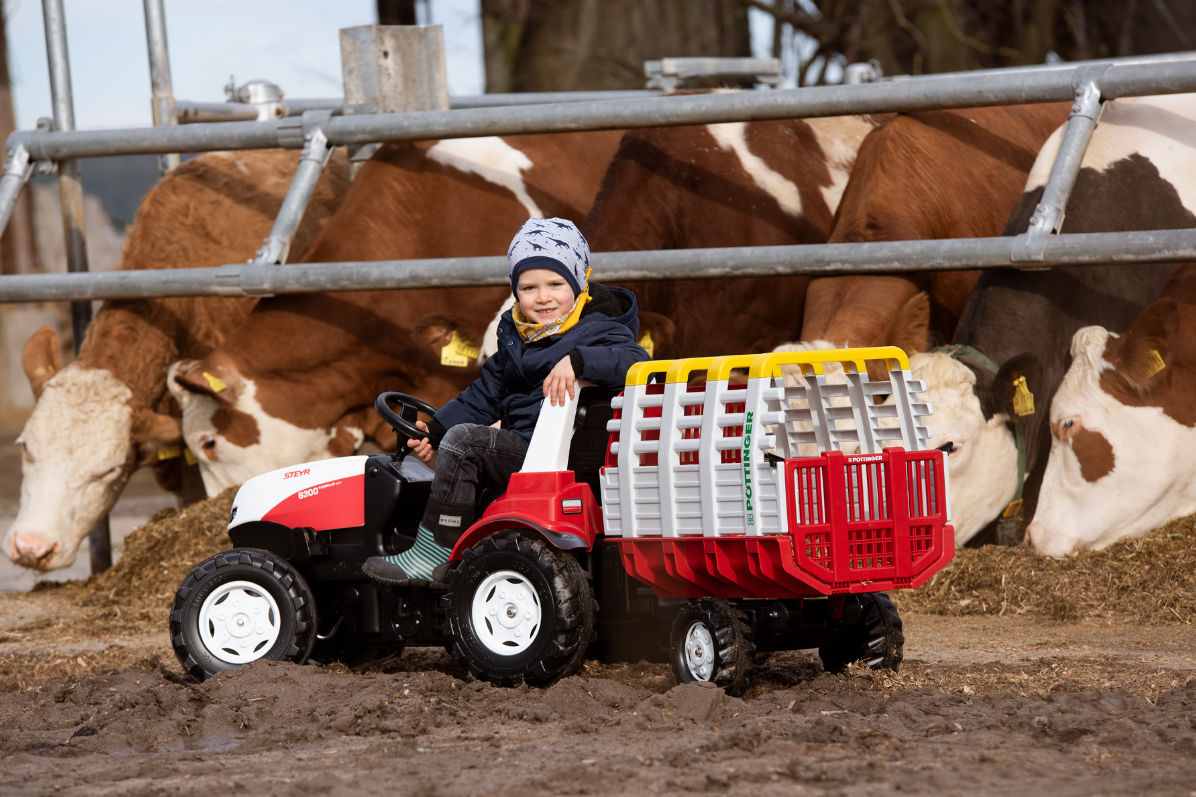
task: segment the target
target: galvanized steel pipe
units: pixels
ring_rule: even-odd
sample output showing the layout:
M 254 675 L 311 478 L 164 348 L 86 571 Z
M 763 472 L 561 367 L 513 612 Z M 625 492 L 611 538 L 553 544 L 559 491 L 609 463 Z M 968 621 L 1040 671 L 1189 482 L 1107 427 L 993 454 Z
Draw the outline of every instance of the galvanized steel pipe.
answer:
M 18 275 L 0 277 L 0 302 L 120 299 L 174 296 L 224 296 L 506 285 L 503 256 L 395 261 L 289 264 L 282 268 L 259 263 L 188 269 L 116 271 L 92 274 Z M 1019 266 L 1011 261 L 1012 237 L 755 247 L 664 250 L 592 254 L 592 264 L 604 283 L 614 282 L 803 275 L 881 274 Z M 1057 235 L 1045 241 L 1043 260 L 1030 267 L 1170 262 L 1196 259 L 1196 229 Z
M 176 124 L 165 19 L 163 0 L 144 0 L 144 11 L 152 92 L 152 103 L 153 125 L 159 126 Z M 163 175 L 178 166 L 180 161 L 178 153 L 167 153 L 159 155 L 159 174 Z
M 32 173 L 33 165 L 28 152 L 22 147 L 18 147 L 16 151 L 10 152 L 3 171 L 3 175 L 0 179 L 0 230 L 5 228 L 19 198 L 20 194 Z
M 291 244 L 321 175 L 333 152 L 324 133 L 332 111 L 312 111 L 302 116 L 305 143 L 294 177 L 278 213 L 270 234 L 256 254 L 254 263 L 271 265 L 285 263 Z
M 75 124 L 65 16 L 62 0 L 43 0 L 43 11 L 55 131 L 73 131 Z M 65 159 L 58 163 L 58 176 L 68 277 L 89 278 L 88 266 L 81 171 L 77 160 Z M 89 534 L 90 565 L 93 575 L 111 567 L 112 560 L 109 518 L 105 514 Z M 71 314 L 74 349 L 78 354 L 91 318 L 91 304 L 86 301 L 74 301 L 71 305 Z M 10 152 L 18 151 L 16 147 L 9 147 Z
M 335 117 L 329 123 L 328 138 L 333 146 L 377 142 L 737 122 L 1072 100 L 1072 76 L 1078 67 L 1021 70 L 1011 75 L 999 73 L 939 75 L 882 83 L 620 100 Z M 302 146 L 302 139 L 287 134 L 287 120 L 260 122 L 234 122 L 163 128 L 60 132 L 18 131 L 9 136 L 9 147 L 24 143 L 37 161 L 141 153 L 184 152 Z M 1196 54 L 1187 60 L 1145 64 L 1113 62 L 1104 73 L 1102 94 L 1107 98 L 1196 91 Z

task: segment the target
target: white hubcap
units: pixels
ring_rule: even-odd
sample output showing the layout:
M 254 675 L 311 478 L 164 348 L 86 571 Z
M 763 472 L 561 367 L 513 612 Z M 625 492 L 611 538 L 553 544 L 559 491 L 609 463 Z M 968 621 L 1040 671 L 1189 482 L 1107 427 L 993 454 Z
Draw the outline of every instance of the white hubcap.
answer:
M 207 651 L 223 662 L 239 665 L 253 661 L 265 655 L 278 639 L 280 630 L 280 612 L 273 598 L 260 586 L 248 581 L 234 581 L 217 587 L 202 603 L 198 622 L 200 638 Z
M 514 655 L 526 650 L 534 639 L 541 623 L 542 612 L 536 591 L 523 575 L 512 571 L 499 571 L 488 576 L 479 586 L 473 596 L 471 614 L 474 630 L 480 640 L 490 651 L 502 655 Z
M 697 681 L 711 681 L 714 669 L 714 643 L 708 628 L 702 622 L 694 622 L 687 631 L 685 638 L 685 661 L 690 672 Z

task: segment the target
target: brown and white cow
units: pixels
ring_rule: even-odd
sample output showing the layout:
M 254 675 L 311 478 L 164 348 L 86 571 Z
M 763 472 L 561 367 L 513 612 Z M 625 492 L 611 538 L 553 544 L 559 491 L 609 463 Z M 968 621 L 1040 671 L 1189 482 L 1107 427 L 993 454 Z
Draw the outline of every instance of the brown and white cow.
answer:
M 837 212 L 829 244 L 999 236 L 1018 201 L 1039 149 L 1067 115 L 1065 103 L 901 113 L 866 137 Z M 949 271 L 894 275 L 856 275 L 814 279 L 808 289 L 801 338 L 856 346 L 897 345 L 911 352 L 928 349 L 927 329 L 950 341 L 979 271 Z
M 3 551 L 19 565 L 47 570 L 71 565 L 80 542 L 115 502 L 134 469 L 152 463 L 163 486 L 179 492 L 183 487 L 179 412 L 165 389 L 168 365 L 181 357 L 202 357 L 220 343 L 249 313 L 253 300 L 220 298 L 170 298 L 106 302 L 91 323 L 77 360 L 63 369 L 57 336 L 49 327 L 38 331 L 25 346 L 22 362 L 38 402 L 20 438 L 24 450 L 20 510 L 4 542 Z M 298 153 L 272 150 L 208 154 L 183 163 L 147 194 L 128 233 L 121 269 L 215 267 L 248 258 L 269 232 L 295 170 Z M 330 216 L 349 185 L 347 160 L 338 152 L 321 179 L 296 238 L 296 246 L 305 246 Z
M 1122 538 L 1140 536 L 1196 509 L 1196 383 L 1196 264 L 1178 268 L 1161 297 L 1138 316 L 1122 336 L 1098 326 L 1082 328 L 1074 336 L 1071 349 L 1073 361 L 1050 407 L 1051 448 L 1038 509 L 1026 536 L 1039 554 L 1061 556 L 1082 550 L 1103 548 Z
M 1048 408 L 1068 368 L 1068 345 L 1079 329 L 1095 324 L 1123 330 L 1161 293 L 1175 267 L 1161 264 L 1064 268 L 1033 272 L 993 269 L 982 273 L 957 329 L 954 343 L 973 347 L 1000 367 L 996 375 L 983 367 L 946 362 L 948 355 L 935 353 L 914 358 L 915 375 L 926 379 L 934 409 L 932 446 L 952 441 L 951 478 L 953 495 L 981 496 L 981 510 L 960 522 L 961 502 L 953 497 L 958 542 L 975 535 L 1012 501 L 1017 486 L 1014 423 L 1022 424 L 1025 443 L 1024 511 L 1029 517 L 1038 503 L 1044 474 L 1051 442 Z M 1061 229 L 1064 234 L 1196 227 L 1196 94 L 1108 101 L 1084 159 Z M 1040 198 L 1062 135 L 1061 129 L 1044 145 L 1006 232 L 1022 233 Z M 1017 414 L 1014 401 L 1020 378 L 1033 400 L 1033 413 Z M 1052 532 L 1036 520 L 1029 535 L 1043 551 L 1060 549 L 1044 542 Z
M 1050 406 L 1050 453 L 1037 510 L 1026 537 L 1038 553 L 1059 556 L 1090 548 L 1102 548 L 1120 538 L 1138 536 L 1193 511 L 1193 441 L 1192 358 L 1196 353 L 1192 305 L 1196 298 L 1196 265 L 1178 268 L 1158 299 L 1128 324 L 1109 323 L 1076 331 L 1072 341 L 1073 362 Z M 1196 94 L 1117 100 L 1102 115 L 1098 133 L 1106 129 L 1106 136 L 1095 137 L 1089 150 L 1104 190 L 1095 202 L 1068 209 L 1067 225 L 1081 212 L 1086 215 L 1094 232 L 1125 229 L 1127 215 L 1141 221 L 1134 229 L 1196 227 Z M 1107 330 L 1128 329 L 1120 338 Z M 1127 267 L 1138 275 L 1149 267 Z
M 510 292 L 508 288 L 468 288 L 278 297 L 262 301 L 242 326 L 222 346 L 200 361 L 180 363 L 169 387 L 183 408 L 183 437 L 198 457 L 205 486 L 210 494 L 275 467 L 351 453 L 366 435 L 379 437 L 384 445 L 393 445 L 393 436 L 372 410 L 375 397 L 388 389 L 417 395 L 435 404 L 446 402 L 477 376 L 476 364 L 445 365 L 438 356 L 455 331 L 459 339 L 478 341 L 485 323 Z M 588 210 L 622 133 L 604 132 L 418 142 L 384 146 L 359 172 L 335 217 L 297 260 L 312 262 L 497 255 L 505 252 L 512 234 L 529 216 L 557 216 L 580 221 Z
M 824 243 L 863 138 L 884 119 L 853 116 L 801 120 L 721 124 L 636 130 L 626 133 L 582 229 L 595 252 Z M 653 354 L 657 357 L 680 357 L 767 350 L 796 337 L 801 327 L 801 311 L 809 277 L 771 277 L 696 281 L 666 281 L 623 285 L 636 293 L 641 310 L 660 314 L 675 323 L 672 345 Z

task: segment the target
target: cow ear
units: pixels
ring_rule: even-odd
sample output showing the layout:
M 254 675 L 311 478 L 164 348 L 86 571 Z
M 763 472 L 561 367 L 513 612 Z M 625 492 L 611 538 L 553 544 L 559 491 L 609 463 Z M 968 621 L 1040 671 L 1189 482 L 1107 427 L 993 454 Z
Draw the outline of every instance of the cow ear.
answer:
M 420 347 L 428 351 L 432 358 L 444 365 L 460 367 L 468 367 L 476 365 L 480 352 L 481 331 L 468 326 L 458 317 L 441 314 L 432 314 L 417 319 L 413 331 L 413 338 Z
M 139 410 L 134 416 L 132 430 L 134 442 L 138 444 L 151 444 L 156 447 L 176 445 L 182 441 L 181 422 L 179 418 L 166 414 L 155 412 L 149 409 Z
M 919 292 L 905 303 L 898 313 L 888 331 L 884 342 L 888 345 L 897 346 L 910 355 L 927 350 L 930 320 L 930 301 L 927 292 Z
M 639 315 L 639 337 L 637 342 L 648 351 L 649 355 L 654 359 L 667 359 L 670 348 L 676 333 L 676 327 L 673 321 L 668 317 L 657 313 L 640 310 Z
M 1178 328 L 1178 309 L 1176 299 L 1167 298 L 1155 302 L 1138 316 L 1118 342 L 1113 360 L 1114 372 L 1127 388 L 1139 394 L 1151 393 L 1160 380 L 1167 379 L 1167 369 L 1171 364 Z
M 226 369 L 209 365 L 203 361 L 183 360 L 172 365 L 168 371 L 167 385 L 171 393 L 181 406 L 186 406 L 189 398 L 198 395 L 206 396 L 226 406 L 232 406 L 236 399 L 236 388 L 233 380 L 227 377 Z
M 1041 363 L 1037 356 L 1031 353 L 1024 353 L 1015 356 L 1001 365 L 993 381 L 991 391 L 993 405 L 996 413 L 1005 413 L 1011 421 L 1015 422 L 1040 412 L 1047 413 L 1046 398 L 1042 391 L 1042 370 Z
M 22 366 L 29 381 L 35 400 L 39 399 L 45 384 L 56 373 L 62 369 L 61 356 L 58 335 L 53 328 L 46 326 L 37 330 L 25 344 L 22 354 Z

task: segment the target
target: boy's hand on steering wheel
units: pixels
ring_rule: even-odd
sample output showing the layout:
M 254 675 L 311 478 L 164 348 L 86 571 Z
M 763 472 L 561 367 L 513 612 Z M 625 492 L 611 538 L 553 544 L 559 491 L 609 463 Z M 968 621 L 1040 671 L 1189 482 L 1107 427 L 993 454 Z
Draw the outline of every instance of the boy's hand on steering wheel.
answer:
M 421 440 L 417 440 L 413 438 L 408 439 L 407 444 L 416 455 L 421 459 L 426 462 L 431 460 L 433 449 L 427 436 Z M 416 427 L 423 431 L 429 431 L 426 423 L 422 421 L 416 421 Z
M 544 382 L 544 395 L 549 399 L 551 406 L 564 405 L 567 393 L 568 398 L 574 398 L 575 392 L 576 376 L 573 369 L 570 357 L 566 356 L 552 370 Z

